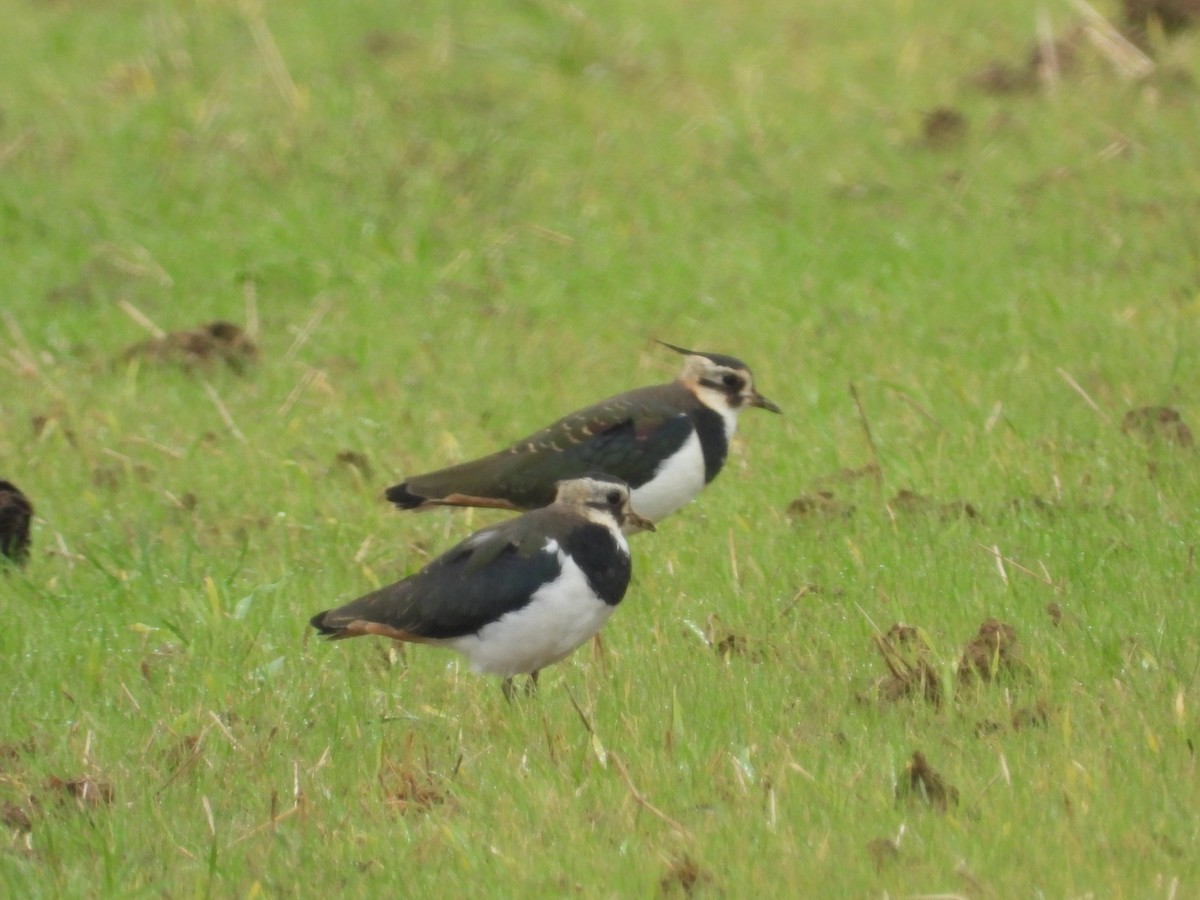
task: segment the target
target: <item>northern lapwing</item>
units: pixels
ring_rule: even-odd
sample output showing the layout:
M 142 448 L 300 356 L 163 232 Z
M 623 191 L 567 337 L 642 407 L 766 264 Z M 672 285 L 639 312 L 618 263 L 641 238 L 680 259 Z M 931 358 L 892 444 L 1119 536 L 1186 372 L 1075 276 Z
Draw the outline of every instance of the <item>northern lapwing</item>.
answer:
M 6 557 L 17 565 L 23 565 L 27 559 L 30 543 L 30 525 L 33 513 L 32 505 L 26 496 L 11 482 L 0 480 L 0 556 Z
M 651 521 L 659 521 L 692 500 L 721 470 L 741 412 L 751 406 L 779 413 L 780 408 L 757 391 L 748 365 L 731 356 L 690 350 L 660 342 L 686 357 L 677 380 L 622 393 L 571 414 L 497 453 L 409 479 L 386 490 L 387 499 L 404 510 L 438 505 L 479 506 L 526 510 L 541 507 L 553 500 L 556 482 L 598 469 L 618 477 L 630 484 L 634 509 Z
M 404 580 L 372 592 L 344 606 L 315 615 L 310 623 L 323 635 L 336 639 L 375 634 L 402 641 L 447 647 L 466 656 L 475 671 L 502 676 L 505 696 L 512 699 L 512 677 L 528 672 L 536 683 L 537 671 L 564 658 L 598 632 L 626 593 L 632 566 L 622 527 L 654 529 L 654 525 L 631 508 L 629 488 L 624 481 L 602 473 L 561 481 L 552 504 L 479 531 Z

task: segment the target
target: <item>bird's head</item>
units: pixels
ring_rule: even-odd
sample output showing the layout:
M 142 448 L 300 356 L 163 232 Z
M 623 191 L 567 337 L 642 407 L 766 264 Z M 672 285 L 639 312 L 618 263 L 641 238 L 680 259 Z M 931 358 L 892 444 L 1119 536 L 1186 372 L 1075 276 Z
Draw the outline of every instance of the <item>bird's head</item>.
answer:
M 556 502 L 577 508 L 587 517 L 594 520 L 599 517 L 611 517 L 619 528 L 628 525 L 642 530 L 655 531 L 655 526 L 651 521 L 638 514 L 631 506 L 629 486 L 623 480 L 603 473 L 592 472 L 580 477 L 558 481 Z
M 738 359 L 727 355 L 689 350 L 659 340 L 659 343 L 685 356 L 685 362 L 679 380 L 706 405 L 720 412 L 740 413 L 746 407 L 761 408 L 778 414 L 782 411 L 776 404 L 758 392 L 754 385 L 753 374 L 747 365 Z

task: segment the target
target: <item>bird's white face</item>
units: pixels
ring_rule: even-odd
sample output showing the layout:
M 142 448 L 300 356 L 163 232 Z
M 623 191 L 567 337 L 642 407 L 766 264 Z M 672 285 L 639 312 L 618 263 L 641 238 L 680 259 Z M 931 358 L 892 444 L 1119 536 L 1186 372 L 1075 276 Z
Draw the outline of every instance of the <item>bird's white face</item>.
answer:
M 698 354 L 688 355 L 681 379 L 697 396 L 703 403 L 724 416 L 729 415 L 735 416 L 747 407 L 752 406 L 779 413 L 779 407 L 759 393 L 755 388 L 752 374 L 747 367 L 717 360 Z
M 608 476 L 591 475 L 578 478 L 560 481 L 557 486 L 556 502 L 574 507 L 587 518 L 607 527 L 615 526 L 618 530 L 626 524 L 647 530 L 655 530 L 652 523 L 638 514 L 631 506 L 629 486 L 623 481 Z

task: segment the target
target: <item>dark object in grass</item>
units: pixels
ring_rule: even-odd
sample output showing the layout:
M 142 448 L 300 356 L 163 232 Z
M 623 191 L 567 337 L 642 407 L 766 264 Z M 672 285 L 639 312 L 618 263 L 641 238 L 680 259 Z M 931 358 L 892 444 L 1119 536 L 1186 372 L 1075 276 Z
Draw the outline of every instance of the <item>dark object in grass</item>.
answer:
M 28 558 L 30 543 L 30 525 L 33 513 L 33 506 L 21 490 L 9 481 L 0 480 L 0 554 L 19 566 L 24 565 Z
M 841 518 L 849 518 L 855 513 L 855 507 L 851 504 L 844 503 L 836 499 L 832 491 L 820 490 L 815 492 L 802 494 L 795 498 L 787 507 L 786 514 L 792 519 L 807 518 L 820 518 L 824 519 Z
M 1044 700 L 1038 700 L 1033 706 L 1017 708 L 1012 715 L 1012 727 L 1014 731 L 1037 727 L 1044 727 L 1049 724 L 1050 712 L 1049 708 Z
M 736 632 L 724 623 L 717 614 L 713 613 L 706 620 L 704 631 L 705 638 L 710 647 L 721 657 L 726 660 L 733 655 L 758 657 L 759 653 L 752 648 L 752 639 L 746 635 Z
M 241 375 L 256 360 L 259 353 L 256 346 L 241 327 L 226 321 L 215 321 L 194 329 L 173 332 L 129 346 L 122 355 L 123 362 L 138 357 L 157 364 L 176 364 L 189 371 L 209 367 L 218 362 L 222 362 Z
M 977 88 L 989 94 L 1000 95 L 1034 92 L 1044 84 L 1051 84 L 1078 67 L 1078 48 L 1087 36 L 1083 28 L 1076 27 L 1060 38 L 1038 41 L 1031 46 L 1023 63 L 1013 63 L 1003 60 L 992 60 L 971 76 L 970 81 Z
M 960 111 L 952 107 L 940 106 L 923 113 L 921 139 L 925 146 L 934 149 L 945 149 L 961 143 L 967 135 L 968 125 L 966 116 Z
M 957 788 L 947 783 L 943 776 L 931 767 L 921 751 L 914 751 L 911 759 L 900 773 L 895 789 L 895 795 L 897 803 L 917 801 L 923 802 L 940 812 L 945 812 L 951 806 L 958 805 L 959 793 Z
M 711 881 L 711 877 L 690 855 L 686 853 L 671 860 L 661 878 L 659 884 L 661 893 L 668 896 L 681 892 L 686 896 L 690 896 L 696 891 Z
M 15 829 L 20 832 L 27 833 L 32 831 L 32 820 L 28 810 L 24 807 L 10 802 L 0 807 L 0 820 L 5 826 Z
M 1019 647 L 1013 627 L 994 618 L 988 618 L 980 627 L 976 636 L 967 644 L 958 667 L 959 681 L 967 682 L 977 676 L 983 681 L 990 681 L 1002 672 L 1015 672 L 1024 668 L 1019 660 Z
M 1003 728 L 1001 723 L 993 719 L 983 719 L 976 722 L 974 731 L 977 738 L 984 738 L 999 733 Z
M 80 810 L 90 810 L 113 803 L 114 791 L 112 785 L 106 782 L 97 781 L 88 776 L 66 780 L 51 776 L 47 782 L 47 789 L 59 794 L 64 798 L 71 798 Z
M 1176 409 L 1163 406 L 1147 406 L 1128 411 L 1123 418 L 1121 426 L 1122 433 L 1136 434 L 1149 443 L 1161 441 L 1188 448 L 1194 447 L 1194 438 L 1192 432 Z
M 986 93 L 994 95 L 1002 95 L 1031 92 L 1038 87 L 1037 75 L 1027 67 L 1014 65 L 1003 60 L 992 60 L 971 76 L 970 81 L 976 87 Z
M 888 503 L 889 508 L 895 512 L 918 514 L 936 514 L 943 520 L 958 518 L 979 519 L 979 513 L 975 506 L 969 502 L 961 500 L 941 502 L 907 489 L 901 489 Z
M 410 758 L 399 762 L 387 761 L 386 771 L 380 773 L 379 780 L 389 806 L 402 814 L 413 812 L 424 812 L 447 801 L 447 795 L 435 782 L 433 777 L 427 769 L 423 770 L 414 764 Z
M 874 635 L 874 642 L 890 673 L 876 684 L 876 695 L 880 701 L 897 702 L 910 696 L 919 696 L 937 707 L 941 701 L 941 685 L 936 672 L 929 660 L 929 647 L 918 628 L 900 623 L 895 623 L 885 635 Z
M 1050 714 L 1050 708 L 1044 700 L 1039 699 L 1034 705 L 1013 710 L 1010 720 L 1011 731 L 1018 732 L 1026 729 L 1044 727 L 1049 724 Z M 976 722 L 975 727 L 975 737 L 984 738 L 997 734 L 1005 730 L 1005 726 L 1000 722 L 993 719 L 983 719 Z
M 1122 0 L 1122 22 L 1129 37 L 1144 48 L 1149 44 L 1150 23 L 1155 22 L 1165 35 L 1172 35 L 1200 25 L 1200 0 Z
M 899 856 L 899 849 L 895 840 L 888 838 L 877 838 L 867 842 L 866 849 L 874 864 L 877 872 L 882 870 L 886 866 L 896 861 Z
M 1058 511 L 1058 507 L 1053 503 L 1037 495 L 1030 495 L 1026 497 L 1014 497 L 1007 502 L 1006 506 L 1007 510 L 1016 513 L 1026 512 L 1052 516 Z
M 365 481 L 371 480 L 373 471 L 370 461 L 364 453 L 353 450 L 344 450 L 337 453 L 334 461 L 336 467 L 351 473 L 355 473 Z

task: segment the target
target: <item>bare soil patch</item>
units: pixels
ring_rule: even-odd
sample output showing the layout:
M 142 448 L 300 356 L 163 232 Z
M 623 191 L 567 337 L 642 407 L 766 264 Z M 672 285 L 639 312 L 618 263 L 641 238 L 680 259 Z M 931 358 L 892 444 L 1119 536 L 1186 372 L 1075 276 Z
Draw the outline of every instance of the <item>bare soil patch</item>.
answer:
M 226 321 L 216 321 L 192 329 L 172 332 L 131 345 L 121 355 L 122 362 L 137 358 L 156 364 L 173 364 L 190 371 L 213 368 L 217 363 L 222 363 L 241 375 L 259 358 L 257 346 L 240 326 Z
M 1165 443 L 1190 448 L 1194 446 L 1194 435 L 1177 410 L 1163 406 L 1148 406 L 1130 410 L 1124 416 L 1121 425 L 1122 432 L 1142 439 L 1148 443 Z

